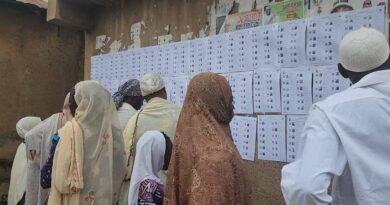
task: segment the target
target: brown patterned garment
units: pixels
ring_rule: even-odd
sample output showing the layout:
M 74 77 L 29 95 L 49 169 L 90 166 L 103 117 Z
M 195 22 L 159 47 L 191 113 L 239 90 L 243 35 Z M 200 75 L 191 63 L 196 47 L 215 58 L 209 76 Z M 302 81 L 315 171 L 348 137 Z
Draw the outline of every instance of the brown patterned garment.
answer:
M 250 198 L 251 194 L 250 182 L 248 182 L 241 158 L 232 140 L 229 124 L 233 116 L 232 93 L 229 85 L 226 79 L 219 75 L 207 72 L 196 75 L 191 81 L 188 87 L 187 93 L 179 120 L 177 128 L 172 157 L 168 173 L 168 177 L 164 201 L 164 205 L 249 205 L 252 203 Z

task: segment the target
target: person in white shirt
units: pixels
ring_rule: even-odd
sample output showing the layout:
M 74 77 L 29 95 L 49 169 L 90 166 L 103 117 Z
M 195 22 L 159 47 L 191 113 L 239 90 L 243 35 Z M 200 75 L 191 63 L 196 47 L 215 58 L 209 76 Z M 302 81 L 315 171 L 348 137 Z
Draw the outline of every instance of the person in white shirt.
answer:
M 342 41 L 339 48 L 340 61 L 339 68 L 341 75 L 350 79 L 353 85 L 344 91 L 331 96 L 324 100 L 313 105 L 311 110 L 302 135 L 297 160 L 283 167 L 282 174 L 281 188 L 287 205 L 320 205 L 324 204 L 341 205 L 388 205 L 390 201 L 390 90 L 389 47 L 386 37 L 379 31 L 367 28 L 362 28 L 346 35 Z M 332 180 L 332 195 L 328 195 L 328 189 Z
M 114 102 L 118 111 L 118 113 L 120 124 L 123 133 L 129 120 L 142 106 L 143 104 L 143 98 L 141 93 L 140 84 L 139 80 L 133 79 L 131 79 L 119 87 L 118 91 L 113 95 Z

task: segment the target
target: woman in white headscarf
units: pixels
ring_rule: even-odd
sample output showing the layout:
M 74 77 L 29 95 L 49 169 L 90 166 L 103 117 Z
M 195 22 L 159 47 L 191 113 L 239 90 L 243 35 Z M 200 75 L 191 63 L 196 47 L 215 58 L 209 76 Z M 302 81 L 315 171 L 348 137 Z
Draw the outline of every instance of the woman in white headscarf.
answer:
M 125 170 L 125 155 L 122 134 L 115 105 L 108 91 L 95 81 L 84 81 L 79 83 L 75 87 L 75 99 L 77 106 L 75 117 L 62 128 L 58 132 L 60 139 L 56 149 L 53 162 L 51 188 L 48 205 L 74 205 L 83 204 L 112 205 L 117 203 L 121 183 L 124 178 Z
M 18 148 L 14 159 L 11 173 L 11 177 L 9 190 L 8 197 L 8 205 L 15 205 L 24 200 L 24 197 L 26 189 L 27 165 L 27 161 L 26 146 L 23 141 Z M 29 131 L 41 122 L 41 119 L 37 117 L 25 117 L 18 121 L 16 125 L 16 129 L 19 136 L 24 140 L 27 132 Z
M 162 182 L 158 176 L 158 173 L 162 170 L 167 170 L 169 165 L 170 158 L 172 150 L 172 143 L 167 135 L 158 131 L 147 131 L 142 135 L 137 144 L 136 148 L 136 152 L 133 170 L 131 177 L 128 200 L 129 205 L 147 204 L 162 205 L 163 203 L 164 191 L 164 187 Z
M 60 128 L 64 126 L 66 122 L 71 120 L 73 117 L 73 113 L 71 113 L 70 104 L 70 92 L 65 96 L 62 112 L 53 114 L 48 118 L 44 120 L 38 125 L 28 132 L 25 137 L 27 155 L 27 179 L 26 196 L 25 205 L 42 205 L 47 204 L 48 196 L 49 198 L 50 189 L 44 188 L 40 185 L 41 170 L 47 161 L 52 143 L 52 138 L 55 133 L 57 133 Z

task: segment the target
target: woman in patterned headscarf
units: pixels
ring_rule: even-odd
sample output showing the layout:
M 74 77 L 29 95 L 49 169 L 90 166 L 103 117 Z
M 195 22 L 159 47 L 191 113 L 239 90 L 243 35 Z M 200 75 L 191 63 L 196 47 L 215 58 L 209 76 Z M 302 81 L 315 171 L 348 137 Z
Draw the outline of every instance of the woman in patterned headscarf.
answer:
M 117 204 L 119 197 L 120 186 L 125 174 L 125 155 L 122 134 L 119 125 L 119 121 L 113 100 L 108 91 L 95 81 L 83 81 L 76 85 L 75 99 L 77 106 L 75 113 L 75 117 L 62 128 L 58 132 L 60 139 L 56 148 L 53 162 L 51 188 L 48 205 L 60 205 L 97 204 L 112 205 Z
M 143 98 L 141 93 L 140 84 L 139 80 L 133 79 L 131 79 L 119 87 L 118 91 L 113 95 L 114 102 L 116 107 L 118 111 L 119 118 L 122 131 L 126 128 L 127 123 L 129 120 L 136 112 L 138 110 L 142 107 L 143 103 Z
M 252 204 L 250 197 L 251 192 L 249 183 L 246 178 L 247 174 L 245 173 L 241 158 L 233 142 L 230 130 L 229 124 L 233 116 L 232 93 L 229 85 L 225 78 L 213 73 L 202 73 L 195 76 L 191 81 L 188 87 L 187 93 L 177 127 L 172 157 L 168 171 L 167 188 L 165 195 L 164 204 L 167 205 L 197 204 L 202 205 L 206 204 L 221 205 L 244 205 Z

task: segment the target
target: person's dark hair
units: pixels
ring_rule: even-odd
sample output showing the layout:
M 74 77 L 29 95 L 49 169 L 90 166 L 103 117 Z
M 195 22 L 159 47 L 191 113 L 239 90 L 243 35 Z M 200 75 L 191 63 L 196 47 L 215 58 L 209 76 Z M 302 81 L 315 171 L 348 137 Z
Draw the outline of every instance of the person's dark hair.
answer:
M 168 170 L 169 165 L 171 157 L 173 146 L 173 144 L 169 137 L 163 132 L 161 132 L 164 136 L 166 144 L 166 148 L 164 156 L 164 163 L 163 170 Z
M 385 70 L 389 69 L 390 65 L 390 61 L 389 58 L 388 58 L 385 63 L 378 67 L 372 70 L 364 72 L 356 72 L 350 71 L 343 67 L 341 63 L 338 64 L 338 69 L 340 74 L 345 78 L 349 78 L 352 83 L 354 84 L 361 80 L 363 77 L 373 72 L 379 71 L 381 70 Z
M 75 100 L 75 87 L 73 87 L 70 92 L 69 101 L 69 106 L 71 113 L 73 116 L 74 118 L 75 116 L 76 110 L 78 106 Z

